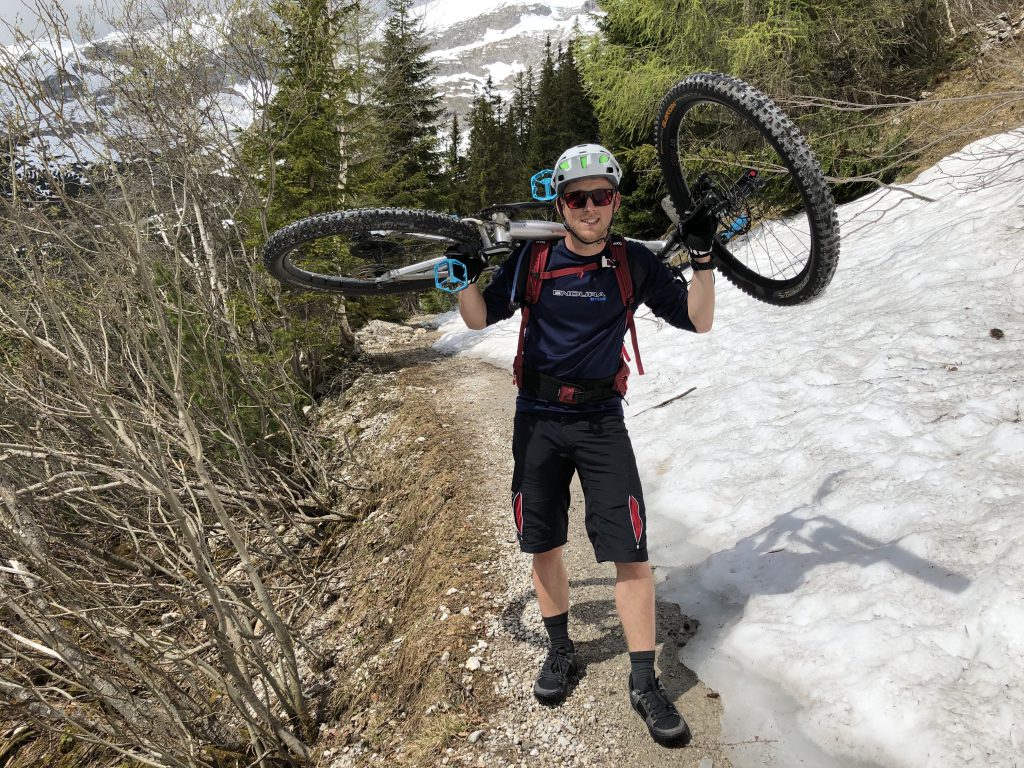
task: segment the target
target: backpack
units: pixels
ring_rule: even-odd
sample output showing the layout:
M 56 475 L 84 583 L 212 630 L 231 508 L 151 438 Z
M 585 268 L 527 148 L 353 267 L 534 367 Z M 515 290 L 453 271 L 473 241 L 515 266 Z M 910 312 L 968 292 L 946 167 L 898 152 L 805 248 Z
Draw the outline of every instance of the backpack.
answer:
M 516 356 L 513 366 L 513 375 L 516 386 L 522 388 L 529 384 L 552 395 L 560 403 L 577 404 L 593 399 L 601 399 L 617 394 L 625 397 L 629 372 L 627 363 L 630 359 L 624 342 L 621 365 L 614 377 L 607 381 L 590 383 L 586 386 L 560 381 L 540 373 L 524 370 L 523 358 L 526 331 L 532 306 L 539 300 L 544 280 L 606 268 L 614 268 L 622 302 L 626 308 L 626 325 L 630 333 L 638 374 L 644 375 L 634 324 L 635 298 L 634 285 L 642 285 L 646 276 L 630 261 L 624 239 L 613 235 L 610 245 L 611 256 L 586 264 L 545 271 L 552 246 L 551 241 L 534 241 L 529 252 L 527 268 L 523 269 L 526 254 L 521 256 L 513 280 L 513 305 L 517 296 L 522 315 Z

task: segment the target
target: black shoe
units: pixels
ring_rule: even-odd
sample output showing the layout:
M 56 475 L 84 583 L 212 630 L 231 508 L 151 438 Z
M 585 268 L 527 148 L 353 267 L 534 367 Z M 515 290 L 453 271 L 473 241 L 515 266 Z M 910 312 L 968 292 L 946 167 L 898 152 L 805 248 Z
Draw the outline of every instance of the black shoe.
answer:
M 690 740 L 691 734 L 687 724 L 670 700 L 659 679 L 656 679 L 654 690 L 640 692 L 633 689 L 633 679 L 631 674 L 629 679 L 630 701 L 633 707 L 644 720 L 652 737 L 657 743 L 667 747 L 686 745 Z
M 534 696 L 543 704 L 554 705 L 561 703 L 567 696 L 572 681 L 577 672 L 575 647 L 570 643 L 569 648 L 550 648 L 547 656 L 533 687 Z

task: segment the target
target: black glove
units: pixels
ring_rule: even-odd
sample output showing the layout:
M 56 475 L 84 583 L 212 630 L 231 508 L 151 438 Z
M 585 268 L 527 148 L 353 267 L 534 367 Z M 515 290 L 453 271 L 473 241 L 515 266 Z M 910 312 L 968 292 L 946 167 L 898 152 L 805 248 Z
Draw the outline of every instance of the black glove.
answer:
M 460 242 L 450 246 L 444 255 L 449 259 L 459 262 L 465 267 L 468 283 L 475 283 L 487 265 L 487 260 L 479 252 L 479 246 Z
M 695 209 L 686 213 L 680 223 L 680 230 L 683 235 L 683 242 L 692 255 L 703 256 L 711 252 L 719 223 L 717 218 L 706 205 L 702 204 Z

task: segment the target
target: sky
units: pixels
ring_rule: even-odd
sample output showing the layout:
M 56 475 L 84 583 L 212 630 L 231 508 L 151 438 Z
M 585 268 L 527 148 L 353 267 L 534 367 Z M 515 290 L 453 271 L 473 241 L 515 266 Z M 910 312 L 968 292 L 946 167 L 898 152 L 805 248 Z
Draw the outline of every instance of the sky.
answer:
M 724 736 L 735 768 L 956 768 L 1024 766 L 1024 408 L 1024 128 L 972 144 L 903 187 L 882 190 L 839 208 L 843 245 L 836 275 L 822 298 L 799 307 L 781 308 L 757 303 L 719 277 L 715 330 L 699 336 L 670 328 L 642 310 L 636 317 L 646 376 L 632 376 L 626 414 L 644 485 L 651 557 L 661 596 L 701 623 L 680 659 L 723 696 Z M 481 332 L 467 331 L 456 317 L 445 324 L 438 348 L 510 368 L 517 344 L 518 316 Z
M 39 14 L 34 0 L 0 0 L 0 36 L 0 44 L 10 44 L 13 40 L 10 27 L 17 27 L 30 36 L 34 33 L 38 34 L 40 29 L 37 25 Z M 69 25 L 72 30 L 76 29 L 81 10 L 85 9 L 88 16 L 91 2 L 76 2 L 72 0 L 60 0 L 46 4 L 49 6 L 58 5 L 69 15 Z M 101 35 L 110 31 L 110 27 L 100 21 L 97 25 L 97 32 Z

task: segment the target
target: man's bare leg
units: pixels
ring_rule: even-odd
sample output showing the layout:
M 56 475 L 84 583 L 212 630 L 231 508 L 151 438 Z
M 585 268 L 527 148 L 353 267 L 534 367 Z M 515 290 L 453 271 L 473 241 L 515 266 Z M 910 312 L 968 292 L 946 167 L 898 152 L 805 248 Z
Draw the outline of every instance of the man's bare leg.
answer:
M 629 652 L 651 651 L 655 649 L 656 630 L 655 625 L 655 594 L 653 574 L 648 561 L 634 563 L 616 563 L 615 601 L 626 639 Z
M 631 704 L 644 720 L 652 736 L 658 743 L 669 746 L 687 743 L 690 739 L 689 728 L 657 681 L 654 670 L 655 652 L 655 595 L 653 574 L 648 563 L 616 563 L 617 574 L 615 592 L 616 604 L 630 653 L 632 687 L 630 691 Z
M 577 672 L 575 649 L 568 635 L 569 583 L 562 555 L 563 547 L 558 547 L 547 552 L 533 555 L 533 580 L 545 628 L 549 636 L 549 651 L 534 686 L 534 696 L 543 703 L 553 705 L 561 703 L 568 693 Z
M 546 552 L 533 555 L 532 576 L 542 616 L 547 617 L 554 616 L 567 612 L 569 608 L 569 582 L 563 559 L 563 547 L 558 547 Z

